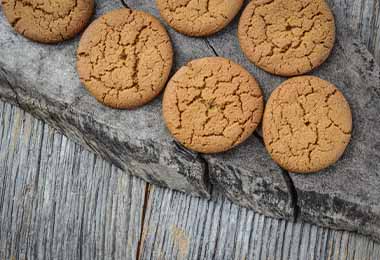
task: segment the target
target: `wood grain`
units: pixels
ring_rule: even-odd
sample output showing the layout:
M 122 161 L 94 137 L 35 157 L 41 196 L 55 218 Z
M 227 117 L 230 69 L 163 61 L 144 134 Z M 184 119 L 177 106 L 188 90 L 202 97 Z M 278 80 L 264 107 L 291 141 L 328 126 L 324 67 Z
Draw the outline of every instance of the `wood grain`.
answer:
M 380 259 L 380 246 L 367 238 L 348 232 L 334 231 L 302 223 L 294 224 L 286 221 L 271 219 L 235 205 L 220 197 L 213 201 L 196 198 L 177 192 L 152 186 L 148 190 L 146 184 L 138 179 L 127 175 L 50 128 L 45 124 L 14 106 L 0 102 L 0 259 L 135 259 L 138 253 L 142 259 L 346 259 Z M 361 38 L 380 64 L 380 0 L 349 1 L 345 0 L 329 1 L 343 8 L 350 26 Z M 148 199 L 143 227 L 141 222 L 145 195 Z M 137 250 L 141 234 L 142 238 L 139 254 Z
M 377 62 L 380 64 L 380 0 L 358 0 L 354 1 L 348 0 L 328 0 L 331 6 L 337 6 L 342 9 L 349 27 L 357 34 L 364 44 L 368 47 L 369 51 L 373 54 Z
M 292 259 L 380 259 L 380 245 L 362 236 L 353 233 L 331 230 L 304 223 L 292 223 L 288 221 L 275 219 L 263 216 L 254 212 L 238 206 L 221 197 L 214 201 L 208 201 L 157 187 L 151 185 L 150 198 L 147 210 L 146 220 L 144 225 L 142 245 L 142 259 Z
M 87 151 L 35 118 L 16 107 L 0 102 L 0 248 L 0 259 L 102 259 L 106 258 L 125 259 L 135 259 L 140 235 L 144 198 L 145 182 L 124 173 L 102 159 Z

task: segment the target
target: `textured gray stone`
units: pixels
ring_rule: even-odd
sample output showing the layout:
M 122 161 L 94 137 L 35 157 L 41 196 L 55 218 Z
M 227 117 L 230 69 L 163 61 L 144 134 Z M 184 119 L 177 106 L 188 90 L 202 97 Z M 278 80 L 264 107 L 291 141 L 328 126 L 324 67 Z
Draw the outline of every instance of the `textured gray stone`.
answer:
M 74 138 L 119 167 L 152 183 L 201 196 L 209 197 L 209 185 L 206 160 L 198 154 L 190 152 L 174 142 L 168 133 L 161 117 L 161 98 L 157 99 L 148 105 L 132 111 L 122 111 L 109 109 L 96 102 L 80 84 L 75 69 L 75 51 L 78 39 L 54 46 L 33 43 L 14 33 L 1 15 L 0 26 L 0 79 L 1 83 L 0 94 L 4 100 L 14 102 L 26 110 L 43 119 L 69 136 Z M 231 200 L 271 216 L 286 218 L 293 218 L 291 195 L 281 173 L 281 169 L 268 160 L 262 145 L 259 150 L 252 150 L 263 164 L 239 167 L 243 157 L 238 153 L 236 161 L 232 160 L 228 164 L 238 163 L 230 168 L 220 164 L 210 164 L 212 180 L 219 189 L 229 191 L 225 193 Z M 175 62 L 173 71 L 194 58 L 216 55 L 206 39 L 186 37 L 168 28 L 175 50 Z M 128 7 L 148 11 L 159 17 L 153 0 L 147 1 L 127 1 Z M 111 9 L 123 7 L 120 1 L 97 1 L 97 16 Z M 238 176 L 237 182 L 243 181 L 246 191 L 242 193 L 239 186 L 233 186 L 228 183 L 234 176 Z M 230 169 L 234 169 L 246 176 L 235 175 Z M 252 137 L 252 141 L 259 142 L 256 137 Z M 268 170 L 265 165 L 271 166 Z
M 353 130 L 352 139 L 343 157 L 333 166 L 316 174 L 308 175 L 290 174 L 298 196 L 299 219 L 332 228 L 354 231 L 367 235 L 380 242 L 380 124 L 379 118 L 380 108 L 380 69 L 373 57 L 359 41 L 352 36 L 352 32 L 344 28 L 346 24 L 341 6 L 330 0 L 336 18 L 338 39 L 332 56 L 315 74 L 333 82 L 344 94 L 350 104 L 353 115 Z
M 337 43 L 331 56 L 326 63 L 311 73 L 336 84 L 346 96 L 353 110 L 354 126 L 352 141 L 343 158 L 337 164 L 323 172 L 308 176 L 291 174 L 289 181 L 289 176 L 270 161 L 258 139 L 254 135 L 246 143 L 227 153 L 205 157 L 209 165 L 209 173 L 211 181 L 215 187 L 222 191 L 230 200 L 269 215 L 290 217 L 294 212 L 292 206 L 293 201 L 288 191 L 293 191 L 298 200 L 297 207 L 300 219 L 332 228 L 357 231 L 380 240 L 380 173 L 380 122 L 378 115 L 380 111 L 380 75 L 379 68 L 372 56 L 367 50 L 352 34 L 346 27 L 343 11 L 337 1 L 331 0 L 330 2 L 335 14 L 337 26 Z M 229 27 L 214 36 L 204 39 L 215 55 L 227 57 L 241 64 L 251 72 L 258 80 L 266 97 L 285 79 L 271 75 L 259 69 L 248 61 L 241 52 L 236 36 L 238 18 Z M 145 0 L 143 6 L 149 9 L 150 0 Z M 289 184 L 286 189 L 284 183 Z M 268 184 L 265 188 L 259 189 Z
M 332 59 L 316 73 L 336 84 L 346 97 L 352 109 L 354 127 L 351 141 L 342 159 L 328 169 L 312 175 L 305 175 L 291 174 L 298 196 L 298 205 L 300 209 L 300 219 L 333 228 L 357 231 L 380 241 L 380 122 L 379 118 L 380 108 L 380 70 L 373 58 L 361 44 L 355 41 L 346 41 L 341 37 L 337 42 Z
M 380 72 L 379 67 L 370 53 L 352 34 L 350 30 L 346 29 L 346 24 L 341 6 L 336 4 L 331 0 L 330 3 L 334 10 L 337 26 L 337 42 L 332 54 L 326 63 L 311 73 L 332 82 L 343 92 L 351 106 L 353 114 L 354 126 L 352 140 L 343 158 L 335 165 L 322 172 L 311 175 L 303 175 L 291 174 L 290 177 L 295 188 L 299 219 L 332 228 L 356 231 L 380 241 L 380 188 L 380 122 L 379 118 L 380 108 Z M 234 24 L 219 34 L 208 39 L 214 50 L 219 55 L 228 57 L 245 66 L 259 81 L 267 98 L 271 92 L 283 79 L 269 74 L 257 68 L 242 56 L 235 35 L 237 24 L 236 19 Z M 245 167 L 257 167 L 257 159 L 253 156 L 244 162 L 239 162 L 238 157 L 247 154 L 253 154 L 248 146 L 243 146 L 233 155 L 227 158 L 215 157 L 220 163 Z M 222 34 L 223 41 L 218 40 Z M 262 172 L 269 168 L 265 167 Z M 245 194 L 242 190 L 240 194 Z
M 204 157 L 208 164 L 210 182 L 215 188 L 219 190 L 232 201 L 241 205 L 255 210 L 269 216 L 291 219 L 294 217 L 294 211 L 292 195 L 282 170 L 273 162 L 267 154 L 259 136 L 252 135 L 244 144 L 229 152 L 220 154 L 208 155 Z M 241 63 L 247 68 L 253 68 L 244 57 L 238 48 L 238 44 L 236 34 L 237 18 L 233 23 L 220 33 L 213 37 L 205 38 L 197 38 L 180 35 L 170 28 L 168 28 L 173 41 L 176 53 L 177 67 L 190 60 L 191 56 L 188 53 L 194 49 L 207 50 L 204 53 L 198 52 L 196 56 L 200 54 L 204 56 L 224 56 Z M 159 13 L 155 6 L 155 0 L 128 0 L 127 3 L 130 8 L 143 10 L 152 13 L 159 18 Z M 272 90 L 280 81 L 280 77 L 273 77 L 264 72 L 260 79 L 270 81 Z M 264 94 L 270 93 L 270 88 L 268 87 Z
M 112 110 L 101 105 L 87 93 L 80 83 L 75 69 L 76 59 L 76 49 L 79 38 L 57 45 L 44 45 L 31 42 L 13 32 L 1 13 L 0 20 L 0 96 L 5 100 L 14 102 L 24 109 L 45 120 L 69 136 L 74 138 L 119 167 L 150 182 L 197 195 L 208 197 L 209 193 L 204 173 L 206 165 L 198 155 L 185 151 L 177 145 L 173 141 L 166 131 L 161 115 L 160 98 L 142 108 L 131 111 Z M 112 9 L 123 7 L 120 1 L 97 1 L 97 15 Z M 183 52 L 187 60 L 193 55 L 204 55 L 207 47 L 198 44 L 199 52 L 194 48 L 193 52 L 189 53 Z M 177 61 L 186 59 L 178 54 Z
M 294 219 L 294 201 L 288 186 L 290 181 L 287 173 L 280 169 L 270 158 L 266 151 L 261 139 L 253 135 L 245 143 L 234 149 L 218 155 L 209 155 L 205 156 L 209 166 L 209 172 L 212 185 L 216 188 L 218 192 L 224 195 L 233 202 L 248 208 L 254 209 L 259 212 L 269 216 L 279 217 L 289 219 Z

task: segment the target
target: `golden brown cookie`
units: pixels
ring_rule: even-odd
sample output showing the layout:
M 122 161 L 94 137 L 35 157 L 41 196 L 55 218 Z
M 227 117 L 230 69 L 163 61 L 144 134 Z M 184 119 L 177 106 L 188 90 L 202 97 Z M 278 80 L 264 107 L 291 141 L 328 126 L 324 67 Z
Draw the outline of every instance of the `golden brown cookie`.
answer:
M 52 0 L 48 1 L 44 0 L 2 0 L 2 4 L 4 13 L 9 22 L 16 31 L 26 37 L 34 41 L 45 43 L 54 43 L 66 40 L 72 38 L 83 30 L 88 23 L 94 10 L 94 0 Z
M 264 141 L 267 149 L 274 161 L 284 168 L 292 172 L 305 173 L 315 172 L 323 169 L 335 163 L 342 155 L 351 138 L 352 122 L 352 118 L 349 105 L 342 94 L 335 86 L 328 82 L 319 78 L 311 76 L 303 76 L 290 79 L 281 84 L 271 95 L 267 103 L 263 120 L 263 129 Z
M 322 64 L 329 56 L 333 47 L 335 39 L 335 24 L 333 15 L 327 3 L 323 0 L 252 0 L 245 9 L 240 19 L 238 30 L 238 36 L 242 50 L 251 62 L 255 63 L 259 67 L 270 73 L 278 75 L 287 76 L 300 75 L 308 72 Z
M 161 15 L 167 22 L 170 26 L 179 32 L 189 36 L 205 36 L 210 35 L 219 31 L 226 27 L 236 15 L 240 9 L 243 3 L 243 0 L 156 0 L 156 3 Z
M 107 13 L 92 23 L 82 35 L 77 52 L 77 68 L 81 81 L 92 95 L 100 102 L 110 107 L 126 109 L 133 108 L 146 104 L 159 94 L 167 81 L 173 63 L 173 52 L 170 39 L 165 29 L 155 17 L 140 11 L 133 11 L 125 8 Z
M 263 99 L 261 90 L 255 79 L 241 66 L 227 59 L 216 57 L 209 57 L 192 61 L 180 69 L 170 80 L 165 91 L 163 101 L 163 116 L 169 130 L 174 137 L 187 148 L 204 153 L 213 153 L 225 151 L 241 143 L 251 135 L 258 125 L 261 119 L 263 111 Z

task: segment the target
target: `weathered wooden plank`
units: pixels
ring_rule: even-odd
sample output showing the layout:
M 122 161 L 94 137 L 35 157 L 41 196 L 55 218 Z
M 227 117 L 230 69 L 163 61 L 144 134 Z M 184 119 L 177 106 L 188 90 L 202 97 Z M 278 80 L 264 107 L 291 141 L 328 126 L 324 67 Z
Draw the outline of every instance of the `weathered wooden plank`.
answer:
M 354 233 L 331 230 L 304 223 L 292 223 L 288 221 L 269 218 L 244 208 L 237 206 L 220 196 L 211 201 L 191 197 L 181 193 L 151 186 L 150 196 L 145 219 L 141 247 L 142 251 L 141 258 L 146 259 L 273 259 L 361 259 L 380 259 L 380 245 L 363 236 Z
M 337 8 L 342 9 L 345 20 L 350 28 L 355 32 L 356 32 L 362 41 L 367 46 L 369 50 L 374 56 L 377 62 L 380 64 L 380 1 L 376 0 L 359 0 L 355 1 L 339 0 L 327 0 L 333 8 Z
M 145 183 L 139 179 L 134 178 L 89 152 L 15 106 L 0 102 L 0 243 L 0 259 L 55 259 L 93 259 L 98 258 L 135 259 L 140 235 L 144 197 Z

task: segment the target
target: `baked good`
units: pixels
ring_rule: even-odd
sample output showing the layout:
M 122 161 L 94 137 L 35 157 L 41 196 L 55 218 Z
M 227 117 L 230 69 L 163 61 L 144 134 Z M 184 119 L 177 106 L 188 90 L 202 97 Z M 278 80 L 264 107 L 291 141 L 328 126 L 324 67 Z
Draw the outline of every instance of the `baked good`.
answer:
M 94 0 L 80 0 L 82 1 L 72 0 L 36 1 L 30 0 L 2 0 L 2 5 L 4 14 L 13 28 L 19 33 L 31 40 L 43 43 L 57 43 L 72 38 L 82 31 L 88 23 L 94 11 Z
M 100 102 L 113 108 L 130 109 L 146 104 L 158 95 L 164 87 L 170 73 L 173 61 L 173 52 L 170 39 L 165 29 L 156 18 L 147 13 L 124 8 L 109 12 L 96 20 L 88 27 L 81 38 L 77 52 L 77 68 L 81 81 L 91 94 Z
M 241 47 L 248 59 L 262 69 L 270 73 L 283 76 L 291 76 L 304 74 L 321 65 L 329 56 L 335 41 L 335 24 L 333 15 L 327 3 L 323 0 L 274 0 L 268 1 L 256 0 L 252 0 L 244 10 L 240 19 L 238 30 L 238 36 Z
M 214 153 L 226 151 L 246 140 L 254 131 L 261 120 L 263 109 L 263 98 L 261 90 L 255 79 L 241 66 L 227 59 L 218 57 L 208 57 L 191 61 L 180 69 L 170 80 L 165 91 L 163 101 L 163 116 L 170 133 L 184 146 L 195 151 L 205 153 Z
M 309 173 L 321 170 L 335 163 L 342 155 L 350 141 L 352 128 L 352 119 L 350 107 L 343 95 L 335 86 L 328 82 L 319 78 L 311 76 L 302 76 L 289 79 L 274 90 L 269 99 L 266 106 L 263 119 L 263 134 L 265 145 L 273 160 L 288 171 L 300 173 Z
M 156 0 L 156 3 L 161 15 L 169 25 L 180 33 L 190 36 L 205 36 L 213 34 L 221 30 L 229 24 L 239 11 L 243 3 L 243 0 L 181 0 L 177 1 L 169 0 Z

